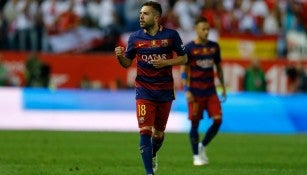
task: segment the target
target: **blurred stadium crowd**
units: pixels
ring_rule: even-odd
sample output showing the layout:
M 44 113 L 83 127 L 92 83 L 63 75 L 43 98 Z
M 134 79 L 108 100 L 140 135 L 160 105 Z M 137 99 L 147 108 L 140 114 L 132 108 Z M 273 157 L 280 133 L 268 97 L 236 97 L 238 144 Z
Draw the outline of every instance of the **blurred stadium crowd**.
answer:
M 52 52 L 59 52 L 70 51 L 76 49 L 80 51 L 110 51 L 114 49 L 114 46 L 122 41 L 125 35 L 139 28 L 138 20 L 140 6 L 145 1 L 137 0 L 0 0 L 0 50 L 7 50 L 35 51 Z M 216 36 L 227 34 L 273 35 L 278 35 L 278 53 L 277 57 L 282 57 L 286 56 L 287 48 L 285 38 L 288 31 L 296 31 L 306 33 L 307 29 L 307 0 L 158 0 L 163 6 L 164 13 L 161 21 L 164 26 L 177 29 L 181 34 L 184 39 L 191 39 L 190 34 L 193 33 L 193 19 L 198 15 L 203 15 L 208 18 L 211 25 Z

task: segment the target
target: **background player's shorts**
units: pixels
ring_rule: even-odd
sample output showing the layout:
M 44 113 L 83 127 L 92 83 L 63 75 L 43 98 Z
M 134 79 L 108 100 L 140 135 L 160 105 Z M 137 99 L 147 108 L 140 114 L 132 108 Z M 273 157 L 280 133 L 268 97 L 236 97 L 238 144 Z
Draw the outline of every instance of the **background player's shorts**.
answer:
M 136 111 L 139 128 L 141 128 L 145 126 L 154 126 L 155 129 L 159 131 L 163 131 L 165 130 L 169 115 L 171 109 L 172 101 L 164 102 L 158 102 L 142 99 L 137 99 L 136 102 Z
M 195 101 L 194 102 L 190 102 L 188 103 L 189 117 L 190 120 L 198 120 L 203 119 L 203 113 L 205 109 L 208 113 L 209 117 L 215 116 L 218 115 L 222 115 L 221 105 L 219 99 L 217 95 L 216 94 L 208 97 L 194 97 Z

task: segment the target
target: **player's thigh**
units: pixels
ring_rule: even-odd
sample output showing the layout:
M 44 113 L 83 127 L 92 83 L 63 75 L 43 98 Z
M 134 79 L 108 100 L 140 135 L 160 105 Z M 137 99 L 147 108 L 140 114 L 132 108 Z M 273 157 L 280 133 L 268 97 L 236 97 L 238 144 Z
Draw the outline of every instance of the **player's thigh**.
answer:
M 168 119 L 170 113 L 172 102 L 173 101 L 170 101 L 166 102 L 161 102 L 157 103 L 157 109 L 155 118 L 154 125 L 155 130 L 162 131 L 164 131 L 165 130 Z
M 208 96 L 207 103 L 207 110 L 208 114 L 210 117 L 217 116 L 222 116 L 222 112 L 221 105 L 220 101 L 217 95 L 213 95 L 209 97 Z
M 147 100 L 141 99 L 137 99 L 136 102 L 136 114 L 139 127 L 139 128 L 143 128 L 147 126 L 154 126 L 154 122 L 156 113 L 156 105 L 154 102 Z
M 188 111 L 189 119 L 193 121 L 201 120 L 203 117 L 203 112 L 205 108 L 205 103 L 204 99 L 199 98 L 195 98 L 195 101 L 191 102 L 188 103 Z

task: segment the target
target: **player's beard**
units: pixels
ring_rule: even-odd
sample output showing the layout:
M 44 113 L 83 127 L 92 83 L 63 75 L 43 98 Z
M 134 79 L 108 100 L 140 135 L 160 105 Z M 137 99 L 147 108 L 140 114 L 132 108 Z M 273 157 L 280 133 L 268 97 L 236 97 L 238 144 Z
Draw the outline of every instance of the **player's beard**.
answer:
M 202 42 L 206 43 L 208 39 L 208 34 L 204 34 L 200 37 L 199 38 L 201 41 Z
M 148 22 L 140 21 L 140 27 L 143 29 L 147 30 L 147 31 L 152 28 L 153 28 L 154 24 L 154 22 Z

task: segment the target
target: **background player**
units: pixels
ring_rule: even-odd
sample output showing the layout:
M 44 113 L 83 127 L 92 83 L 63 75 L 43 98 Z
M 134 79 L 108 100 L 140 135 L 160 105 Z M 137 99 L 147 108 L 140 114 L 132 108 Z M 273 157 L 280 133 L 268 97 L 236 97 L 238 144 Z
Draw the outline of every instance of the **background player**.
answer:
M 188 62 L 182 68 L 182 77 L 186 98 L 188 102 L 188 111 L 189 119 L 191 122 L 191 127 L 189 135 L 193 154 L 193 164 L 197 166 L 208 164 L 208 159 L 206 155 L 205 148 L 216 135 L 220 127 L 222 120 L 222 112 L 220 102 L 216 91 L 216 87 L 214 83 L 214 65 L 216 65 L 217 72 L 220 83 L 221 83 L 223 100 L 226 98 L 226 92 L 221 64 L 220 48 L 218 43 L 208 40 L 209 24 L 206 18 L 202 17 L 198 17 L 195 21 L 195 31 L 197 35 L 194 41 L 187 43 L 186 48 L 188 56 Z M 204 138 L 199 144 L 199 133 L 198 129 L 200 121 L 203 117 L 204 109 L 208 112 L 209 117 L 213 119 L 213 123 L 207 131 Z
M 157 159 L 156 154 L 161 146 L 164 139 L 164 134 L 172 102 L 175 98 L 174 93 L 174 84 L 172 74 L 172 66 L 186 64 L 187 58 L 182 41 L 178 33 L 174 30 L 165 28 L 159 25 L 159 21 L 161 17 L 162 11 L 161 5 L 156 2 L 150 1 L 143 4 L 140 13 L 140 26 L 142 29 L 131 34 L 128 41 L 128 46 L 125 54 L 123 47 L 115 47 L 115 53 L 119 62 L 125 68 L 131 66 L 133 59 L 136 58 L 137 62 L 137 75 L 135 84 L 136 92 L 136 108 L 138 124 L 140 129 L 140 149 L 144 166 L 147 174 L 153 174 L 157 167 Z M 177 52 L 177 57 L 173 58 L 173 51 Z

